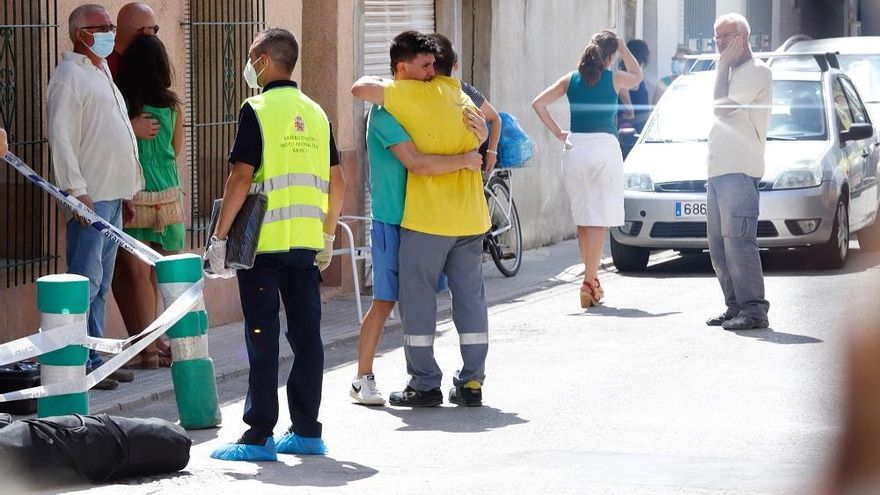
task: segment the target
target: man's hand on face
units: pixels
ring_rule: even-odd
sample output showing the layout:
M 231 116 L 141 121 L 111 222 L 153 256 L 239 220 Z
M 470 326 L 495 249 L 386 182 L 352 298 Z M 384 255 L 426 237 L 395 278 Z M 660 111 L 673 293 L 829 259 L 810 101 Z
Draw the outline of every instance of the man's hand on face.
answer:
M 88 194 L 83 194 L 85 195 L 78 196 L 77 199 L 86 206 L 94 212 L 94 205 L 91 199 Z M 75 214 L 75 219 L 80 225 L 84 226 L 88 225 L 87 220 L 80 216 Z
M 485 118 L 481 111 L 479 109 L 475 109 L 471 107 L 464 107 L 464 121 L 469 130 L 475 134 L 478 138 L 480 143 L 485 142 L 488 137 L 489 133 Z
M 151 139 L 155 138 L 160 126 L 158 121 L 148 113 L 141 113 L 140 115 L 131 119 L 131 124 L 135 134 L 138 138 L 145 139 Z
M 744 46 L 743 38 L 740 34 L 731 38 L 727 45 L 721 53 L 719 59 L 719 68 L 723 68 L 728 69 L 734 66 L 738 60 L 742 57 Z

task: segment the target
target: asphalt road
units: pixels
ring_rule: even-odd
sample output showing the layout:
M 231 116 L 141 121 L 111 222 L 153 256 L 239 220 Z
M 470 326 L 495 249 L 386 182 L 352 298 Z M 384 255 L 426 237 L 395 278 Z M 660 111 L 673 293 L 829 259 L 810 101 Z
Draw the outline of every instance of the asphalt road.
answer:
M 449 405 L 427 410 L 364 407 L 351 404 L 346 391 L 355 372 L 356 346 L 351 341 L 328 348 L 321 417 L 330 453 L 325 457 L 280 456 L 278 463 L 235 463 L 214 461 L 207 456 L 218 444 L 235 440 L 243 430 L 240 419 L 246 382 L 243 378 L 225 382 L 221 388 L 224 424 L 220 429 L 193 432 L 192 460 L 186 471 L 174 476 L 132 480 L 123 485 L 65 487 L 61 493 L 363 493 L 734 494 L 808 493 L 821 476 L 840 430 L 841 366 L 848 334 L 871 325 L 877 304 L 880 256 L 855 250 L 846 270 L 817 271 L 806 255 L 773 252 L 764 258 L 772 330 L 732 332 L 704 326 L 703 321 L 724 308 L 707 256 L 661 255 L 644 274 L 626 276 L 612 272 L 602 275 L 607 298 L 603 306 L 585 312 L 578 307 L 577 253 L 567 248 L 555 262 L 567 260 L 571 282 L 547 286 L 490 308 L 490 353 L 482 408 L 459 408 Z M 387 333 L 374 369 L 384 395 L 403 387 L 406 379 L 400 329 Z M 447 320 L 435 345 L 447 390 L 460 359 L 455 330 Z M 177 419 L 173 399 L 153 403 L 126 415 Z M 287 427 L 287 414 L 283 409 L 279 431 Z

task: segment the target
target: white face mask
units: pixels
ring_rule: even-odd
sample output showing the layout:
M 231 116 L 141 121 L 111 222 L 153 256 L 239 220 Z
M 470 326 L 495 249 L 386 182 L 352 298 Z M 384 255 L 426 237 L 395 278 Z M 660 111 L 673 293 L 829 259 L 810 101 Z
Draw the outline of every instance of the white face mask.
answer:
M 265 69 L 265 65 L 263 68 L 258 74 L 249 58 L 243 72 L 243 76 L 248 86 L 252 89 L 260 89 L 261 87 L 258 82 L 258 78 L 262 73 Z
M 90 51 L 98 57 L 103 59 L 110 55 L 114 49 L 115 43 L 115 32 L 109 32 L 105 33 L 101 32 L 96 33 L 88 33 L 93 36 L 94 42 L 93 46 L 89 47 Z

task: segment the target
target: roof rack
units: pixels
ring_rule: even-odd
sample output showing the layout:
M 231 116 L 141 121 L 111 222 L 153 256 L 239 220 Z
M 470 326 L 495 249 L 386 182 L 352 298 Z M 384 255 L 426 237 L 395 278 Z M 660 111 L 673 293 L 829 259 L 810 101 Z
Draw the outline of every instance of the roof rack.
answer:
M 753 57 L 763 59 L 768 59 L 804 57 L 812 56 L 822 72 L 827 72 L 830 68 L 841 69 L 838 58 L 839 52 L 803 52 L 799 53 L 785 52 L 755 52 Z M 719 57 L 719 54 L 702 54 L 698 55 L 689 55 L 684 58 L 691 59 L 695 61 L 692 66 L 690 72 L 700 72 L 714 70 L 715 64 Z

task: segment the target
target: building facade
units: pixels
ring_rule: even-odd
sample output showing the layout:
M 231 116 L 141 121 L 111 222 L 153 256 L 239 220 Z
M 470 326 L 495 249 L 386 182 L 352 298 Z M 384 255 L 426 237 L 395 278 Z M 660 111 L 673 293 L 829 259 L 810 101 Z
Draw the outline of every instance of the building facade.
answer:
M 389 75 L 388 44 L 395 34 L 407 29 L 442 32 L 452 39 L 460 54 L 460 77 L 482 91 L 498 109 L 515 115 L 534 141 L 536 152 L 530 166 L 514 171 L 512 180 L 526 247 L 545 245 L 575 236 L 560 172 L 562 147 L 543 127 L 530 108 L 530 101 L 545 87 L 575 67 L 592 33 L 608 27 L 628 38 L 645 38 L 653 52 L 645 73 L 648 86 L 669 71 L 669 60 L 679 44 L 697 51 L 713 51 L 712 24 L 719 13 L 743 12 L 753 24 L 752 43 L 756 49 L 774 49 L 792 34 L 839 35 L 880 31 L 880 0 L 385 0 L 145 0 L 155 9 L 175 72 L 174 89 L 183 97 L 187 143 L 177 162 L 187 195 L 187 249 L 201 253 L 205 241 L 211 201 L 221 195 L 228 168 L 225 158 L 233 138 L 240 102 L 251 93 L 240 76 L 255 32 L 270 25 L 289 28 L 301 41 L 301 58 L 294 75 L 305 92 L 321 104 L 332 121 L 348 184 L 344 214 L 370 215 L 370 194 L 366 184 L 369 170 L 364 147 L 365 107 L 348 93 L 352 82 L 363 74 Z M 13 151 L 46 177 L 50 177 L 50 157 L 46 141 L 45 88 L 61 53 L 71 48 L 67 33 L 67 16 L 79 2 L 71 0 L 6 0 L 0 8 L 0 122 L 9 131 Z M 38 327 L 34 281 L 43 274 L 64 272 L 64 215 L 56 203 L 6 167 L 0 173 L 0 342 L 30 334 Z M 205 300 L 214 325 L 241 319 L 235 279 L 208 283 Z M 327 292 L 346 292 L 353 284 L 348 259 L 337 259 L 324 275 Z M 120 336 L 125 332 L 113 302 L 108 305 L 108 335 Z M 564 99 L 550 109 L 565 127 L 569 123 Z M 108 0 L 104 2 L 113 17 L 126 0 Z M 357 244 L 365 243 L 363 225 L 354 223 Z M 360 264 L 359 279 L 369 268 Z

